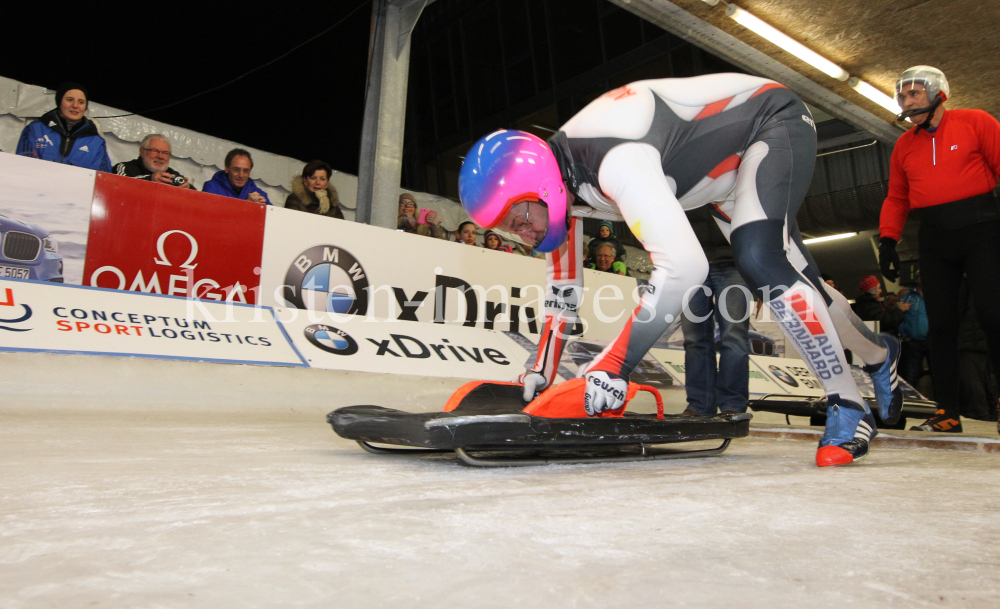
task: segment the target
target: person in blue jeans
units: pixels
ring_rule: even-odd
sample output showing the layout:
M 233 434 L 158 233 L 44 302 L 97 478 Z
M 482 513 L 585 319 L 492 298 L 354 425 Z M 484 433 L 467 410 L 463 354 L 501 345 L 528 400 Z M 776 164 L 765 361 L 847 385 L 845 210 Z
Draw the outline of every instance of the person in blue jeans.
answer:
M 692 290 L 687 307 L 682 314 L 681 324 L 684 337 L 686 388 L 688 406 L 684 414 L 710 416 L 718 411 L 744 413 L 748 406 L 749 358 L 749 306 L 751 292 L 738 271 L 728 242 L 707 213 L 691 212 L 688 216 L 709 261 L 709 272 L 704 285 Z M 716 355 L 716 323 L 719 329 L 718 365 Z

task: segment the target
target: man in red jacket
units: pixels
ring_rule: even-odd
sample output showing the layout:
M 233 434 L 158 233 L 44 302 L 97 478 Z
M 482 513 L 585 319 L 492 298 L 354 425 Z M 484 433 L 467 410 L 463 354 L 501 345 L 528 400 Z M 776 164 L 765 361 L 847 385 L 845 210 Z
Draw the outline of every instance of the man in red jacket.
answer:
M 982 110 L 946 110 L 944 104 L 949 94 L 948 82 L 941 70 L 928 66 L 915 66 L 903 72 L 896 84 L 897 99 L 903 111 L 901 118 L 907 118 L 917 126 L 899 137 L 891 156 L 889 194 L 883 205 L 880 220 L 880 265 L 884 276 L 893 282 L 898 277 L 899 259 L 895 249 L 910 210 L 920 219 L 919 256 L 929 327 L 929 338 L 934 347 L 930 356 L 935 398 L 941 408 L 916 430 L 961 432 L 959 409 L 957 334 L 962 312 L 957 309 L 959 287 L 964 273 L 968 279 L 980 326 L 986 334 L 994 370 L 1000 371 L 1000 242 L 1000 206 L 993 192 L 1000 172 L 1000 122 Z

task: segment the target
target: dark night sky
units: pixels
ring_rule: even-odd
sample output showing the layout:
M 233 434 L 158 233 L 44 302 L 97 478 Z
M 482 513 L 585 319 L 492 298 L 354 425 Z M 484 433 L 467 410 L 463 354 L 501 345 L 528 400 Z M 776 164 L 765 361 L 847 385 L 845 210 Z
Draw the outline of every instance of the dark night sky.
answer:
M 71 17 L 60 3 L 25 8 L 5 7 L 4 58 L 0 75 L 26 83 L 53 88 L 64 80 L 76 80 L 88 87 L 91 100 L 135 113 L 166 104 L 223 83 L 278 56 L 337 22 L 357 7 L 365 5 L 331 31 L 278 62 L 220 90 L 159 112 L 145 113 L 149 118 L 305 161 L 320 157 L 338 170 L 357 174 L 371 16 L 371 0 L 339 0 L 325 3 L 286 1 L 264 5 L 232 3 L 158 4 L 158 8 L 135 8 L 139 3 L 91 3 Z

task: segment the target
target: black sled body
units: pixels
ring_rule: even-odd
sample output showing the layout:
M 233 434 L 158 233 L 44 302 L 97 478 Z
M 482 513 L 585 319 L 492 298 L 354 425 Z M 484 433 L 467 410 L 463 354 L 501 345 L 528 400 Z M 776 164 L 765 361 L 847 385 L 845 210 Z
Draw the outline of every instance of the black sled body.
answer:
M 509 397 L 503 392 L 486 400 L 467 400 L 450 412 L 411 413 L 372 405 L 347 406 L 331 412 L 326 418 L 340 437 L 356 441 L 371 453 L 455 453 L 468 465 L 532 465 L 554 462 L 626 461 L 656 458 L 680 458 L 716 455 L 725 450 L 731 439 L 748 436 L 751 414 L 729 414 L 706 417 L 675 415 L 634 414 L 626 412 L 623 417 L 553 418 L 535 416 L 522 412 L 517 390 L 511 390 Z M 654 446 L 697 441 L 720 440 L 724 443 L 717 448 L 682 451 L 653 450 Z M 408 448 L 378 448 L 372 444 L 389 445 Z M 478 453 L 492 453 L 486 457 L 470 455 L 470 451 Z

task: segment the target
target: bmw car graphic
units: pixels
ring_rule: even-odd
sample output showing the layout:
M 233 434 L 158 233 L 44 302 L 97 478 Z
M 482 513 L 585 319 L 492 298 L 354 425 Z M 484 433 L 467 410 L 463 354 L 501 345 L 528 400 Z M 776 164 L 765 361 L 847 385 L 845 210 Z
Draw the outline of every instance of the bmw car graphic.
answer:
M 0 215 L 0 278 L 40 280 L 63 283 L 63 258 L 59 255 L 56 242 L 45 229 L 33 224 Z

